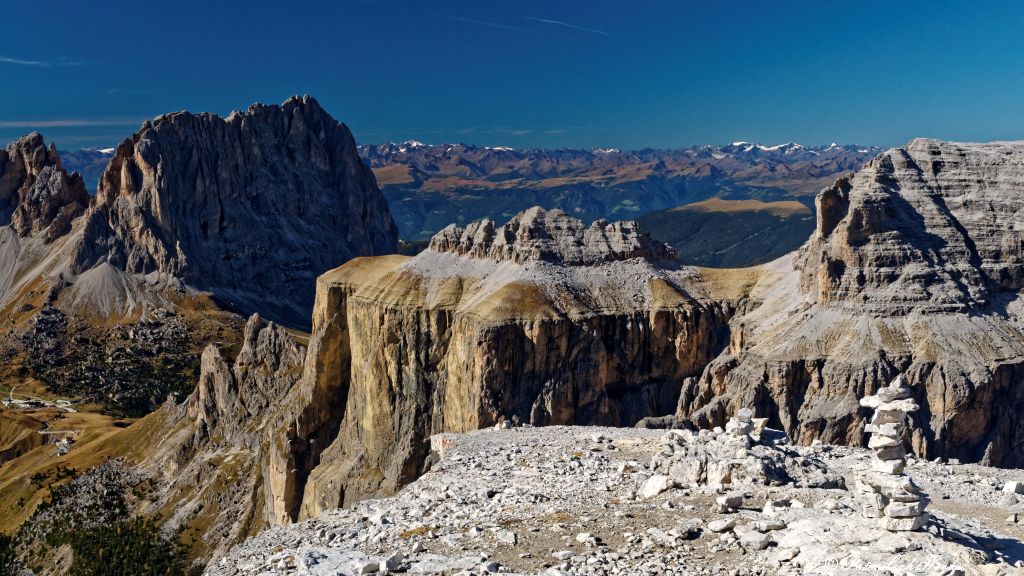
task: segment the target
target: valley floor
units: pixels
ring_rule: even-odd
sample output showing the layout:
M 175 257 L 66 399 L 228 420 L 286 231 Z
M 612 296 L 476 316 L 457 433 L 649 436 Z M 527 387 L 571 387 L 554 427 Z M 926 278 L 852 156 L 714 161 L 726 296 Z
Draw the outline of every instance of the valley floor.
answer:
M 350 510 L 335 510 L 300 524 L 273 528 L 243 543 L 206 570 L 213 575 L 327 574 L 340 575 L 401 571 L 416 574 L 479 574 L 495 572 L 552 576 L 621 574 L 732 575 L 806 574 L 979 575 L 1024 574 L 1024 497 L 1002 491 L 1006 481 L 1023 480 L 1021 471 L 912 460 L 907 471 L 931 498 L 932 521 L 923 532 L 890 533 L 860 514 L 853 490 L 735 483 L 730 489 L 746 493 L 741 507 L 726 514 L 713 511 L 719 493 L 706 486 L 686 486 L 650 491 L 644 481 L 653 474 L 649 462 L 670 451 L 674 431 L 575 427 L 525 427 L 434 437 L 441 459 L 431 471 L 393 497 L 365 501 Z M 856 473 L 868 469 L 871 455 L 865 448 L 779 446 L 741 453 L 748 460 L 770 449 L 790 466 L 822 469 L 840 475 L 852 489 Z

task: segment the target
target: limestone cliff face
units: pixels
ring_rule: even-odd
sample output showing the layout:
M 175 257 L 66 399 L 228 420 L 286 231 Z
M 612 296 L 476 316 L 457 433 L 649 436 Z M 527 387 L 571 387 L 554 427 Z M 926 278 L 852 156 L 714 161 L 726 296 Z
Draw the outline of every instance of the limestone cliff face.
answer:
M 329 116 L 312 97 L 295 97 L 279 106 L 257 105 L 223 119 L 211 114 L 173 113 L 145 123 L 140 131 L 119 146 L 99 183 L 95 205 L 86 216 L 84 234 L 74 258 L 73 271 L 78 274 L 104 263 L 136 275 L 155 273 L 179 278 L 190 286 L 209 291 L 233 307 L 299 325 L 307 325 L 313 301 L 315 276 L 355 256 L 394 252 L 398 233 L 371 171 L 361 163 L 351 131 Z
M 1018 416 L 1024 408 L 1024 333 L 1017 296 L 1021 286 L 1024 239 L 1018 225 L 1024 204 L 1024 143 L 962 144 L 917 139 L 904 147 L 887 151 L 851 177 L 842 179 L 818 195 L 818 228 L 803 249 L 761 269 L 747 312 L 732 319 L 733 345 L 697 378 L 686 381 L 677 412 L 706 424 L 718 423 L 739 407 L 754 406 L 797 439 L 860 444 L 865 414 L 857 402 L 902 372 L 913 386 L 922 410 L 915 415 L 914 448 L 928 458 L 941 455 L 1005 466 L 1024 466 L 1024 429 Z
M 69 174 L 63 168 L 56 150 L 52 143 L 48 148 L 39 133 L 32 133 L 8 145 L 7 150 L 0 150 L 0 225 L 9 225 L 21 237 L 39 235 L 49 242 L 68 232 L 72 220 L 84 212 L 89 200 L 82 178 L 78 173 Z
M 705 297 L 703 285 L 695 270 L 674 264 L 669 249 L 640 234 L 632 223 L 598 223 L 588 228 L 559 211 L 531 209 L 499 228 L 486 221 L 466 229 L 449 228 L 437 235 L 428 250 L 418 256 L 358 259 L 321 277 L 304 382 L 306 409 L 294 428 L 294 445 L 315 447 L 304 456 L 310 466 L 298 515 L 302 517 L 377 493 L 392 491 L 422 473 L 430 434 L 471 430 L 510 420 L 539 425 L 566 424 L 631 425 L 645 416 L 672 412 L 683 377 L 698 374 L 724 342 L 725 311 Z

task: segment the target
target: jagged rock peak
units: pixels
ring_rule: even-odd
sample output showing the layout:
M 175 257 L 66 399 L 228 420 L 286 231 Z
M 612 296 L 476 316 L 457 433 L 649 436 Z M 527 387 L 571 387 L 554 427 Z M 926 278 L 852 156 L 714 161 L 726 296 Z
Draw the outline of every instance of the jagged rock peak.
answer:
M 604 220 L 597 220 L 589 226 L 558 209 L 548 210 L 535 206 L 516 215 L 506 224 L 498 227 L 492 220 L 486 219 L 472 223 L 463 228 L 453 224 L 436 234 L 429 243 L 429 250 L 470 256 L 476 258 L 518 262 L 541 261 L 573 266 L 638 258 L 665 260 L 674 258 L 674 252 L 668 245 L 653 240 L 639 229 L 635 221 L 608 222 Z
M 268 322 L 254 313 L 245 324 L 242 346 L 233 365 L 229 365 L 216 344 L 209 344 L 202 353 L 199 382 L 196 388 L 183 405 L 188 416 L 201 424 L 200 433 L 205 434 L 218 427 L 222 435 L 230 437 L 236 435 L 252 420 L 266 416 L 274 404 L 282 399 L 302 374 L 300 368 L 305 356 L 305 348 L 297 344 L 284 327 L 273 322 Z
M 51 241 L 67 232 L 73 219 L 84 212 L 89 202 L 89 197 L 80 174 L 69 174 L 64 170 L 54 145 L 47 146 L 41 134 L 33 132 L 8 145 L 6 150 L 0 150 L 0 224 L 10 224 L 20 237 L 41 233 L 46 241 Z
M 361 162 L 352 133 L 323 110 L 312 97 L 293 97 L 280 106 L 259 104 L 225 118 L 212 114 L 172 113 L 146 122 L 137 134 L 119 146 L 99 183 L 96 207 L 88 213 L 85 238 L 75 259 L 76 273 L 105 262 L 130 273 L 146 274 L 156 272 L 172 275 L 197 288 L 213 292 L 234 308 L 247 313 L 258 310 L 271 319 L 306 326 L 312 306 L 315 277 L 355 256 L 391 253 L 397 248 L 397 230 L 370 169 Z
M 909 311 L 960 311 L 982 307 L 1000 290 L 1019 290 L 1024 284 L 1024 254 L 1021 250 L 1021 236 L 1014 223 L 1024 206 L 1024 198 L 1018 193 L 1024 186 L 1024 142 L 959 143 L 917 138 L 906 145 L 881 154 L 852 176 L 844 177 L 817 196 L 817 229 L 797 260 L 802 270 L 802 287 L 816 302 L 852 305 L 875 314 L 900 314 Z

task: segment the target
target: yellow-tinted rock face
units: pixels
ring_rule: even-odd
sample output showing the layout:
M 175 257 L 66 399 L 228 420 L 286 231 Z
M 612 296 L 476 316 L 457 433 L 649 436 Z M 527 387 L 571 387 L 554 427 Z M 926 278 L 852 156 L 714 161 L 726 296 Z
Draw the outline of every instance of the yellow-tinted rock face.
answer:
M 632 425 L 643 417 L 672 413 L 684 378 L 698 374 L 727 341 L 724 310 L 708 298 L 696 270 L 675 265 L 661 245 L 646 255 L 646 240 L 632 241 L 635 230 L 615 224 L 604 229 L 616 234 L 592 246 L 588 239 L 596 229 L 572 231 L 572 221 L 559 212 L 526 214 L 530 222 L 518 221 L 517 236 L 501 241 L 503 258 L 468 254 L 450 229 L 453 245 L 431 249 L 415 258 L 391 257 L 358 259 L 320 278 L 304 384 L 309 402 L 298 423 L 299 438 L 320 437 L 308 446 L 327 447 L 311 458 L 299 516 L 304 517 L 378 493 L 393 491 L 423 473 L 430 435 L 444 431 L 474 430 L 508 420 L 537 425 L 568 424 Z M 564 247 L 587 257 L 566 263 Z M 548 233 L 554 229 L 578 233 L 581 248 L 574 237 Z M 504 227 L 489 231 L 489 237 L 506 238 Z M 340 407 L 345 415 L 339 425 L 333 421 Z M 331 439 L 329 429 L 337 425 L 337 435 Z

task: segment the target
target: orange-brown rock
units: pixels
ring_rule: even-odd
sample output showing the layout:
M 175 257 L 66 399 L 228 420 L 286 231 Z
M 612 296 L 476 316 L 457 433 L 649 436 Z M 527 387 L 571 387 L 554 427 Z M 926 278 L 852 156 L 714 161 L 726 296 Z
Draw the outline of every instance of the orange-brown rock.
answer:
M 297 437 L 317 438 L 318 454 L 305 485 L 299 517 L 379 493 L 391 492 L 423 472 L 430 435 L 444 431 L 466 431 L 510 421 L 541 425 L 566 424 L 632 425 L 643 417 L 672 412 L 683 378 L 698 374 L 725 341 L 723 307 L 707 298 L 706 287 L 695 269 L 677 266 L 668 249 L 649 240 L 630 223 L 584 225 L 561 212 L 530 209 L 500 228 L 485 221 L 468 230 L 446 228 L 420 256 L 358 259 L 321 277 L 306 368 L 307 408 L 296 425 Z M 338 425 L 334 439 L 322 430 Z M 340 423 L 330 412 L 344 408 Z M 324 437 L 334 440 L 328 447 L 320 443 Z

